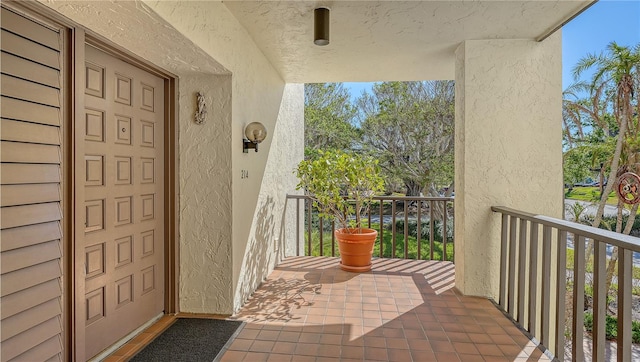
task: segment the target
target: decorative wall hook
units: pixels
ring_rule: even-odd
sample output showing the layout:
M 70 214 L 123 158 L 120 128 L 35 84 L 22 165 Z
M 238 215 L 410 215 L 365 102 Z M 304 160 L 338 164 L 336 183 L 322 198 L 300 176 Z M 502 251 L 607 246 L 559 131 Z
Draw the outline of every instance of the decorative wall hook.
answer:
M 204 94 L 203 96 L 202 92 L 198 92 L 197 95 L 197 109 L 195 115 L 195 123 L 200 125 L 205 123 L 206 119 L 207 111 L 207 107 L 205 101 Z

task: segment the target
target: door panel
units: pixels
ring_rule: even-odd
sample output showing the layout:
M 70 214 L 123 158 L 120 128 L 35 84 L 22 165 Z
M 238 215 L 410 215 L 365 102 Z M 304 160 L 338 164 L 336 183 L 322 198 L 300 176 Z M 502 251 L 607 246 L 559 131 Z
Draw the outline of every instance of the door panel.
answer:
M 93 356 L 164 311 L 164 234 L 163 229 L 164 209 L 163 160 L 164 118 L 162 102 L 164 97 L 164 80 L 89 46 L 86 46 L 85 87 L 85 116 L 79 128 L 82 153 L 76 156 L 76 179 L 81 185 L 84 197 L 76 203 L 80 220 L 84 221 L 79 234 L 83 236 L 77 247 L 84 251 L 84 289 L 77 292 L 85 296 L 80 316 L 84 317 L 86 329 L 86 357 Z

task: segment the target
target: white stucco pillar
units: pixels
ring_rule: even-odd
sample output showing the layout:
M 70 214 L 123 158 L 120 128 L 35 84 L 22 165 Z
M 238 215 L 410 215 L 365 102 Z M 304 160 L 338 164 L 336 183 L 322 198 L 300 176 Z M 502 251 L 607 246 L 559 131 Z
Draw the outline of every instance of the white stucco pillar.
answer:
M 507 206 L 524 211 L 562 218 L 563 200 L 561 113 L 562 102 L 561 61 L 561 33 L 557 32 L 542 42 L 526 40 L 469 40 L 461 44 L 456 51 L 455 192 L 455 249 L 456 287 L 464 294 L 497 298 L 499 288 L 500 216 L 491 212 L 491 206 Z

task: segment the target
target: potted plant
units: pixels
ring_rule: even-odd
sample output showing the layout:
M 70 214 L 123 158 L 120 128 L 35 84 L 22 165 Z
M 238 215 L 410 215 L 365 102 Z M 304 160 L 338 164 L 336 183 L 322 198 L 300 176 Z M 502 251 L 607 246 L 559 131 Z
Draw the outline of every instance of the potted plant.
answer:
M 321 217 L 337 221 L 339 228 L 334 232 L 338 241 L 341 259 L 341 268 L 346 271 L 357 272 L 363 272 L 371 270 L 371 260 L 373 248 L 377 235 L 377 230 L 362 227 L 361 215 L 368 210 L 375 194 L 381 192 L 384 187 L 384 181 L 380 175 L 380 170 L 377 160 L 367 156 L 339 151 L 320 151 L 317 157 L 311 160 L 304 160 L 299 163 L 296 172 L 299 182 L 296 189 L 304 189 L 311 198 Z

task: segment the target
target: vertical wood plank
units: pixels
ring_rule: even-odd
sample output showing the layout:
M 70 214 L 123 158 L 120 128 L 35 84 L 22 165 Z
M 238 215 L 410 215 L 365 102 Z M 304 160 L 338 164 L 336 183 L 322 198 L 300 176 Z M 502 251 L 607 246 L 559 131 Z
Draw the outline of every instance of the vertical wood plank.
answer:
M 383 236 L 384 231 L 383 206 L 384 200 L 380 200 L 379 213 L 379 218 L 380 222 L 379 233 L 380 244 L 379 255 L 382 258 L 384 256 L 383 251 L 384 247 Z
M 332 220 L 331 225 L 332 225 L 331 236 L 331 256 L 335 258 L 335 220 Z
M 631 314 L 632 304 L 632 270 L 633 262 L 631 250 L 619 248 L 618 251 L 618 305 L 617 338 L 617 361 L 621 362 L 626 361 L 631 361 L 632 329 L 631 324 L 632 318 Z
M 584 358 L 583 336 L 584 324 L 584 302 L 585 280 L 585 238 L 574 233 L 574 263 L 573 308 L 572 333 L 572 359 L 583 362 Z
M 605 331 L 606 323 L 607 291 L 605 290 L 606 282 L 606 244 L 594 239 L 594 262 L 593 285 L 593 328 L 592 335 L 593 361 L 603 361 L 605 357 Z
M 408 200 L 405 200 L 404 203 L 404 243 L 403 241 L 404 249 L 404 258 L 408 260 L 408 206 L 407 204 Z
M 323 218 L 321 217 L 319 217 L 319 247 L 320 249 L 319 254 L 320 256 L 324 256 L 323 245 Z
M 300 199 L 296 199 L 296 256 L 300 256 Z
M 430 260 L 434 260 L 434 219 L 433 221 L 434 216 L 433 209 L 434 205 L 434 201 L 430 199 L 429 206 L 429 210 L 430 214 L 429 218 L 430 232 Z
M 392 246 L 391 258 L 395 258 L 396 256 L 396 200 L 392 200 L 392 234 L 391 238 L 392 242 L 391 248 Z
M 418 199 L 417 204 L 417 259 L 421 261 L 421 230 L 422 222 L 421 207 L 422 201 Z
M 551 273 L 551 239 L 552 227 L 544 225 L 543 228 L 543 237 L 542 274 L 542 286 L 541 290 L 542 294 L 541 299 L 541 314 L 542 318 L 541 323 L 541 343 L 548 347 L 550 342 L 551 329 L 550 322 L 550 313 Z
M 312 213 L 313 203 L 310 198 L 308 201 L 307 217 L 308 221 L 307 238 L 307 245 L 308 243 L 307 252 L 304 254 L 307 256 L 311 256 L 312 246 Z
M 443 261 L 447 261 L 447 248 L 446 250 L 447 242 L 447 214 L 446 201 L 443 201 L 443 209 L 442 230 L 442 237 Z
M 538 240 L 539 224 L 532 221 L 530 228 L 530 244 L 529 251 L 530 249 L 529 272 L 529 301 L 528 310 L 529 314 L 528 319 L 528 329 L 531 335 L 535 337 L 539 337 L 537 333 L 536 325 L 537 319 L 537 303 L 538 287 L 537 283 L 538 275 Z
M 515 319 L 515 295 L 516 291 L 515 284 L 516 259 L 517 237 L 517 232 L 518 218 L 511 215 L 510 220 L 510 229 L 508 246 L 509 254 L 508 278 L 509 282 L 508 291 L 508 306 L 507 311 L 511 318 Z
M 500 259 L 500 274 L 499 305 L 502 310 L 506 310 L 506 293 L 507 287 L 506 283 L 507 265 L 507 253 L 509 220 L 509 216 L 506 214 L 502 214 L 501 238 Z
M 517 321 L 521 326 L 525 325 L 524 321 L 525 311 L 525 290 L 527 277 L 526 279 L 525 275 L 527 251 L 526 245 L 527 241 L 526 239 L 527 235 L 527 221 L 521 218 L 520 223 L 519 235 L 518 264 L 518 271 L 517 282 L 518 286 L 517 307 Z
M 558 230 L 557 251 L 557 271 L 556 275 L 557 281 L 556 318 L 556 342 L 553 349 L 555 357 L 561 360 L 564 358 L 565 330 L 565 317 L 566 287 L 566 258 L 567 232 L 562 230 Z

